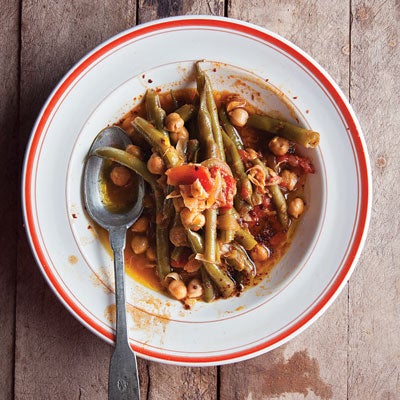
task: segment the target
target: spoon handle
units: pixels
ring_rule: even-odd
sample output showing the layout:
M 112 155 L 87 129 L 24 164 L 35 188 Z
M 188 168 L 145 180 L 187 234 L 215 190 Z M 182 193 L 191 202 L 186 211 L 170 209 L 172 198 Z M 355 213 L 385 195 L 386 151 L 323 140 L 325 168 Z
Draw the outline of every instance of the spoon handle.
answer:
M 110 238 L 110 243 L 114 253 L 115 290 L 116 302 L 116 331 L 115 348 L 110 363 L 109 372 L 108 395 L 109 400 L 140 400 L 140 390 L 137 366 L 136 357 L 129 344 L 128 339 L 126 316 L 125 285 L 124 280 L 124 255 L 126 227 L 119 227 L 117 228 L 111 228 L 109 232 Z

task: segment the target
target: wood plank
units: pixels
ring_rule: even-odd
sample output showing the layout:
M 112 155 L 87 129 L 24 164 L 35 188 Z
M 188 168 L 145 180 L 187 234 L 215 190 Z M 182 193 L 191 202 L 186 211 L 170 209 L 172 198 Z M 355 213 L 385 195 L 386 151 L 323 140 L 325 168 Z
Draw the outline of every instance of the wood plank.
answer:
M 220 387 L 220 400 L 243 399 L 304 399 L 347 399 L 347 287 L 333 305 L 314 325 L 286 345 L 267 354 L 248 361 L 221 368 Z M 253 1 L 247 6 L 238 0 L 233 0 L 229 3 L 228 16 L 241 19 L 258 24 L 286 37 L 314 57 L 322 66 L 326 68 L 346 93 L 348 93 L 349 67 L 349 2 L 311 1 Z
M 400 188 L 397 182 L 400 176 L 398 151 L 399 145 L 400 116 L 398 110 L 398 100 L 400 89 L 400 5 L 397 0 L 376 2 L 352 0 L 352 18 L 351 84 L 350 88 L 351 100 L 363 128 L 369 150 L 374 180 L 374 195 L 371 225 L 364 252 L 350 285 L 349 366 L 349 399 L 398 399 L 400 392 L 400 343 L 399 339 L 400 325 L 400 262 L 400 219 L 398 209 L 398 200 L 400 196 Z
M 50 290 L 36 266 L 25 238 L 25 233 L 21 228 L 18 250 L 18 275 L 16 329 L 15 399 L 107 399 L 108 366 L 112 348 L 87 330 L 67 312 Z M 32 125 L 40 108 L 52 89 L 65 72 L 88 51 L 104 40 L 122 30 L 134 25 L 136 5 L 134 1 L 103 0 L 100 5 L 80 1 L 58 2 L 29 0 L 22 3 L 21 93 L 20 142 L 21 148 L 25 147 Z M 145 389 L 147 382 L 145 370 L 143 382 Z
M 1 80 L 0 91 L 0 148 L 0 180 L 2 184 L 0 219 L 1 223 L 0 246 L 2 255 L 0 259 L 0 342 L 0 398 L 9 399 L 13 397 L 14 346 L 15 296 L 17 231 L 20 224 L 18 199 L 19 195 L 18 174 L 19 176 L 17 123 L 18 119 L 18 103 L 19 75 L 18 71 L 20 34 L 19 33 L 19 1 L 13 0 L 2 1 L 0 20 L 0 44 L 0 76 Z
M 212 0 L 208 1 L 204 0 L 198 1 L 193 0 L 187 1 L 180 1 L 166 0 L 162 1 L 150 0 L 138 0 L 138 23 L 144 23 L 159 18 L 182 15 L 213 15 L 224 16 L 224 0 Z

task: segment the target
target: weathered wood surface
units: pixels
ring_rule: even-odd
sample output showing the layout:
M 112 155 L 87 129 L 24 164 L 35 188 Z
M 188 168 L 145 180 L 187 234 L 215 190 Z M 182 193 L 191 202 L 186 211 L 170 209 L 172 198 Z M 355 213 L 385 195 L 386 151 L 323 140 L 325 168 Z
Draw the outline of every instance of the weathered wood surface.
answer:
M 350 97 L 362 125 L 369 150 L 373 176 L 374 194 L 372 220 L 366 247 L 361 258 L 360 268 L 356 270 L 349 286 L 349 347 L 348 351 L 349 367 L 349 399 L 400 399 L 400 220 L 398 208 L 400 193 L 400 187 L 397 183 L 400 177 L 400 165 L 398 153 L 400 146 L 399 132 L 400 126 L 400 115 L 398 111 L 398 101 L 400 90 L 400 3 L 396 1 L 377 2 L 352 0 L 352 35 Z
M 1 223 L 0 246 L 1 251 L 0 268 L 0 399 L 12 398 L 13 392 L 14 333 L 15 307 L 16 250 L 17 244 L 17 236 L 19 220 L 19 209 L 16 205 L 19 197 L 18 176 L 18 135 L 17 131 L 18 111 L 18 89 L 19 67 L 18 63 L 20 30 L 19 23 L 19 2 L 12 0 L 2 2 L 0 17 L 0 82 L 0 181 L 3 188 L 8 188 L 1 190 L 1 196 L 0 219 Z
M 224 15 L 256 23 L 281 34 L 308 52 L 327 69 L 351 100 L 363 127 L 371 158 L 375 191 L 371 227 L 366 246 L 358 267 L 349 284 L 333 305 L 313 326 L 286 345 L 266 355 L 244 362 L 217 368 L 195 368 L 175 367 L 139 360 L 142 398 L 151 399 L 253 399 L 399 399 L 400 332 L 400 243 L 399 239 L 400 219 L 397 208 L 400 189 L 396 183 L 399 176 L 399 164 L 396 151 L 399 146 L 400 117 L 398 112 L 400 4 L 394 0 L 378 3 L 357 0 L 336 2 L 295 0 L 242 2 L 238 0 L 186 1 L 127 0 L 103 0 L 100 5 L 74 0 L 69 2 L 37 0 L 19 1 L 1 0 L 0 50 L 1 98 L 0 107 L 1 179 L 8 191 L 2 191 L 0 289 L 0 399 L 106 399 L 108 364 L 112 349 L 80 325 L 62 306 L 47 286 L 31 255 L 20 220 L 18 200 L 18 170 L 33 122 L 48 94 L 65 72 L 89 50 L 112 35 L 131 26 L 160 17 L 190 13 Z M 15 277 L 18 287 L 14 293 Z

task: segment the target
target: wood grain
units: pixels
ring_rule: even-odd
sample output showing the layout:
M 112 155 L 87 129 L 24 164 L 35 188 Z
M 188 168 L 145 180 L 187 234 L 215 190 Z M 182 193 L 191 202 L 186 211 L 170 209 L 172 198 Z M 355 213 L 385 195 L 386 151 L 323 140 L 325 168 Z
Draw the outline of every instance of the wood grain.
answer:
M 398 110 L 398 101 L 400 90 L 400 73 L 399 69 L 400 55 L 400 5 L 398 1 L 376 1 L 352 1 L 352 19 L 351 84 L 350 91 L 352 103 L 359 118 L 365 134 L 370 156 L 374 181 L 374 194 L 371 225 L 364 252 L 359 265 L 350 284 L 349 353 L 349 397 L 353 399 L 398 399 L 400 395 L 400 267 L 400 222 L 398 208 L 400 193 L 398 182 L 400 175 L 398 151 L 400 147 L 399 131 L 400 127 L 400 116 Z
M 290 0 L 252 1 L 226 0 L 226 8 L 229 16 L 258 24 L 283 35 L 313 56 L 333 77 L 350 99 L 362 125 L 370 153 L 374 186 L 373 214 L 365 250 L 349 285 L 330 308 L 313 326 L 281 348 L 252 360 L 216 368 L 190 368 L 170 366 L 139 359 L 142 398 L 151 400 L 172 399 L 239 400 L 294 399 L 398 399 L 400 391 L 400 261 L 400 218 L 397 208 L 400 191 L 397 181 L 400 177 L 398 157 L 400 122 L 398 99 L 400 91 L 399 63 L 400 5 L 397 0 L 367 1 Z M 86 0 L 73 0 L 69 2 L 41 0 L 0 0 L 0 79 L 0 178 L 3 185 L 1 210 L 0 309 L 0 399 L 34 400 L 39 399 L 106 399 L 109 360 L 112 348 L 92 334 L 70 315 L 51 291 L 41 275 L 31 254 L 20 219 L 18 175 L 24 149 L 35 118 L 50 91 L 70 67 L 97 44 L 136 23 L 185 13 L 224 15 L 224 0 L 197 1 L 105 0 L 96 5 Z M 16 298 L 14 288 L 17 279 Z
M 147 22 L 158 18 L 162 18 L 171 16 L 186 15 L 192 14 L 193 15 L 211 15 L 224 16 L 224 0 L 202 0 L 198 1 L 194 0 L 187 1 L 171 0 L 165 0 L 161 1 L 153 0 L 138 0 L 138 22 L 141 23 Z
M 41 275 L 32 257 L 25 238 L 25 234 L 21 229 L 18 250 L 18 271 L 16 331 L 15 399 L 106 399 L 106 394 L 109 360 L 112 348 L 97 338 L 72 317 L 55 297 Z M 28 1 L 22 2 L 21 86 L 20 99 L 21 112 L 20 121 L 20 135 L 21 149 L 25 145 L 34 120 L 47 96 L 64 73 L 88 51 L 105 39 L 135 23 L 135 3 L 131 1 L 111 1 L 103 1 L 95 8 L 91 2 L 74 1 L 68 2 Z
M 19 1 L 8 0 L 2 4 L 0 16 L 0 75 L 1 81 L 0 90 L 0 181 L 2 186 L 1 197 L 0 219 L 2 227 L 0 238 L 1 255 L 0 260 L 0 384 L 0 398 L 5 400 L 13 397 L 14 346 L 15 295 L 17 231 L 20 224 L 18 204 L 19 193 L 18 176 L 19 172 L 17 124 L 18 120 L 19 38 Z
M 347 287 L 326 314 L 310 328 L 285 346 L 258 358 L 234 365 L 221 368 L 221 400 L 240 399 L 267 399 L 274 398 L 297 399 L 301 398 L 340 399 L 347 399 Z M 316 1 L 251 1 L 251 7 L 243 7 L 243 3 L 238 0 L 233 0 L 229 2 L 228 16 L 243 19 L 269 29 L 287 38 L 306 51 L 325 67 L 346 93 L 348 93 L 349 80 L 349 6 L 344 2 Z M 238 376 L 246 376 L 246 379 L 237 379 Z

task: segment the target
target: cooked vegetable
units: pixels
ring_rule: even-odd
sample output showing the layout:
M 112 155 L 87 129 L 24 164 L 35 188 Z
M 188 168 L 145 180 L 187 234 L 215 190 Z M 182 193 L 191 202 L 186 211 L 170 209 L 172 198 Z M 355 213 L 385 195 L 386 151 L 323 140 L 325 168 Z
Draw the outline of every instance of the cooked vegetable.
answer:
M 220 291 L 223 297 L 228 297 L 234 292 L 235 286 L 233 282 L 226 273 L 219 268 L 216 264 L 207 261 L 203 261 L 203 265 L 206 272 L 213 281 Z M 190 245 L 194 251 L 198 254 L 206 254 L 204 242 L 202 237 L 197 233 L 187 230 L 188 238 Z M 212 285 L 208 285 L 208 289 L 211 289 Z M 211 249 L 211 255 L 213 250 Z
M 281 222 L 283 229 L 287 229 L 289 225 L 289 220 L 287 212 L 287 205 L 286 200 L 278 184 L 273 184 L 269 186 L 269 191 L 276 208 L 276 210 L 279 220 Z M 258 158 L 251 160 L 253 164 L 260 167 L 264 172 L 267 178 L 271 175 L 264 163 Z
M 305 209 L 302 190 L 307 174 L 316 172 L 312 162 L 299 154 L 298 147 L 293 142 L 309 147 L 317 145 L 320 136 L 316 133 L 254 112 L 254 107 L 238 94 L 220 92 L 215 98 L 210 78 L 197 61 L 195 68 L 197 88 L 164 93 L 148 90 L 143 103 L 126 115 L 119 124 L 127 129 L 132 125 L 135 131 L 129 130 L 133 143 L 124 150 L 108 147 L 97 149 L 96 154 L 109 160 L 107 169 L 106 192 L 111 201 L 129 190 L 133 170 L 147 181 L 143 214 L 129 230 L 128 260 L 133 268 L 153 273 L 165 292 L 183 303 L 186 308 L 192 307 L 197 300 L 210 301 L 220 297 L 229 297 L 258 282 L 260 277 L 268 273 L 286 249 L 297 222 Z M 276 136 L 265 143 L 261 138 L 259 130 L 266 130 Z
M 248 112 L 245 109 L 241 108 L 235 108 L 235 109 L 229 112 L 229 117 L 230 121 L 234 126 L 241 127 L 245 126 L 248 120 L 249 116 Z
M 154 124 L 155 127 L 166 135 L 166 133 L 164 130 L 164 121 L 166 114 L 160 103 L 159 97 L 154 90 L 147 90 L 145 98 L 146 107 L 149 121 Z
M 290 201 L 288 208 L 288 214 L 294 218 L 299 218 L 299 217 L 304 211 L 304 203 L 302 199 L 298 197 Z
M 226 153 L 228 161 L 232 169 L 232 171 L 237 180 L 238 192 L 242 198 L 252 205 L 252 197 L 253 191 L 251 183 L 245 171 L 244 165 L 240 157 L 238 149 L 235 144 L 231 139 L 226 133 L 227 132 L 222 131 L 222 135 Z
M 217 108 L 214 98 L 210 80 L 208 76 L 201 70 L 200 66 L 200 62 L 196 62 L 196 75 L 197 85 L 198 91 L 203 102 L 205 98 L 205 104 L 202 105 L 203 108 L 206 107 L 210 116 L 212 132 L 214 140 L 216 144 L 218 151 L 218 158 L 224 161 L 225 160 L 225 156 L 222 137 Z
M 318 146 L 320 137 L 319 133 L 289 123 L 285 121 L 280 120 L 264 115 L 253 114 L 248 118 L 247 124 L 252 127 L 272 133 L 276 134 L 289 140 L 299 144 L 307 148 L 313 148 Z
M 127 185 L 131 179 L 131 175 L 129 170 L 126 167 L 122 166 L 115 166 L 112 170 L 110 174 L 111 181 L 116 185 L 121 187 Z
M 289 142 L 287 139 L 277 136 L 274 137 L 274 138 L 270 140 L 268 146 L 272 153 L 277 156 L 282 156 L 286 154 L 288 152 L 289 148 Z
M 136 131 L 146 139 L 151 146 L 155 148 L 162 157 L 166 163 L 167 167 L 171 167 L 182 164 L 183 160 L 176 150 L 171 144 L 169 138 L 156 128 L 150 123 L 141 117 L 136 117 L 132 123 L 132 124 Z
M 163 160 L 158 153 L 152 153 L 152 154 L 147 162 L 147 167 L 148 169 L 152 174 L 161 175 L 165 172 L 166 168 L 165 164 Z
M 196 112 L 196 108 L 194 105 L 190 104 L 185 104 L 174 111 L 177 113 L 185 123 L 191 119 L 195 114 Z

